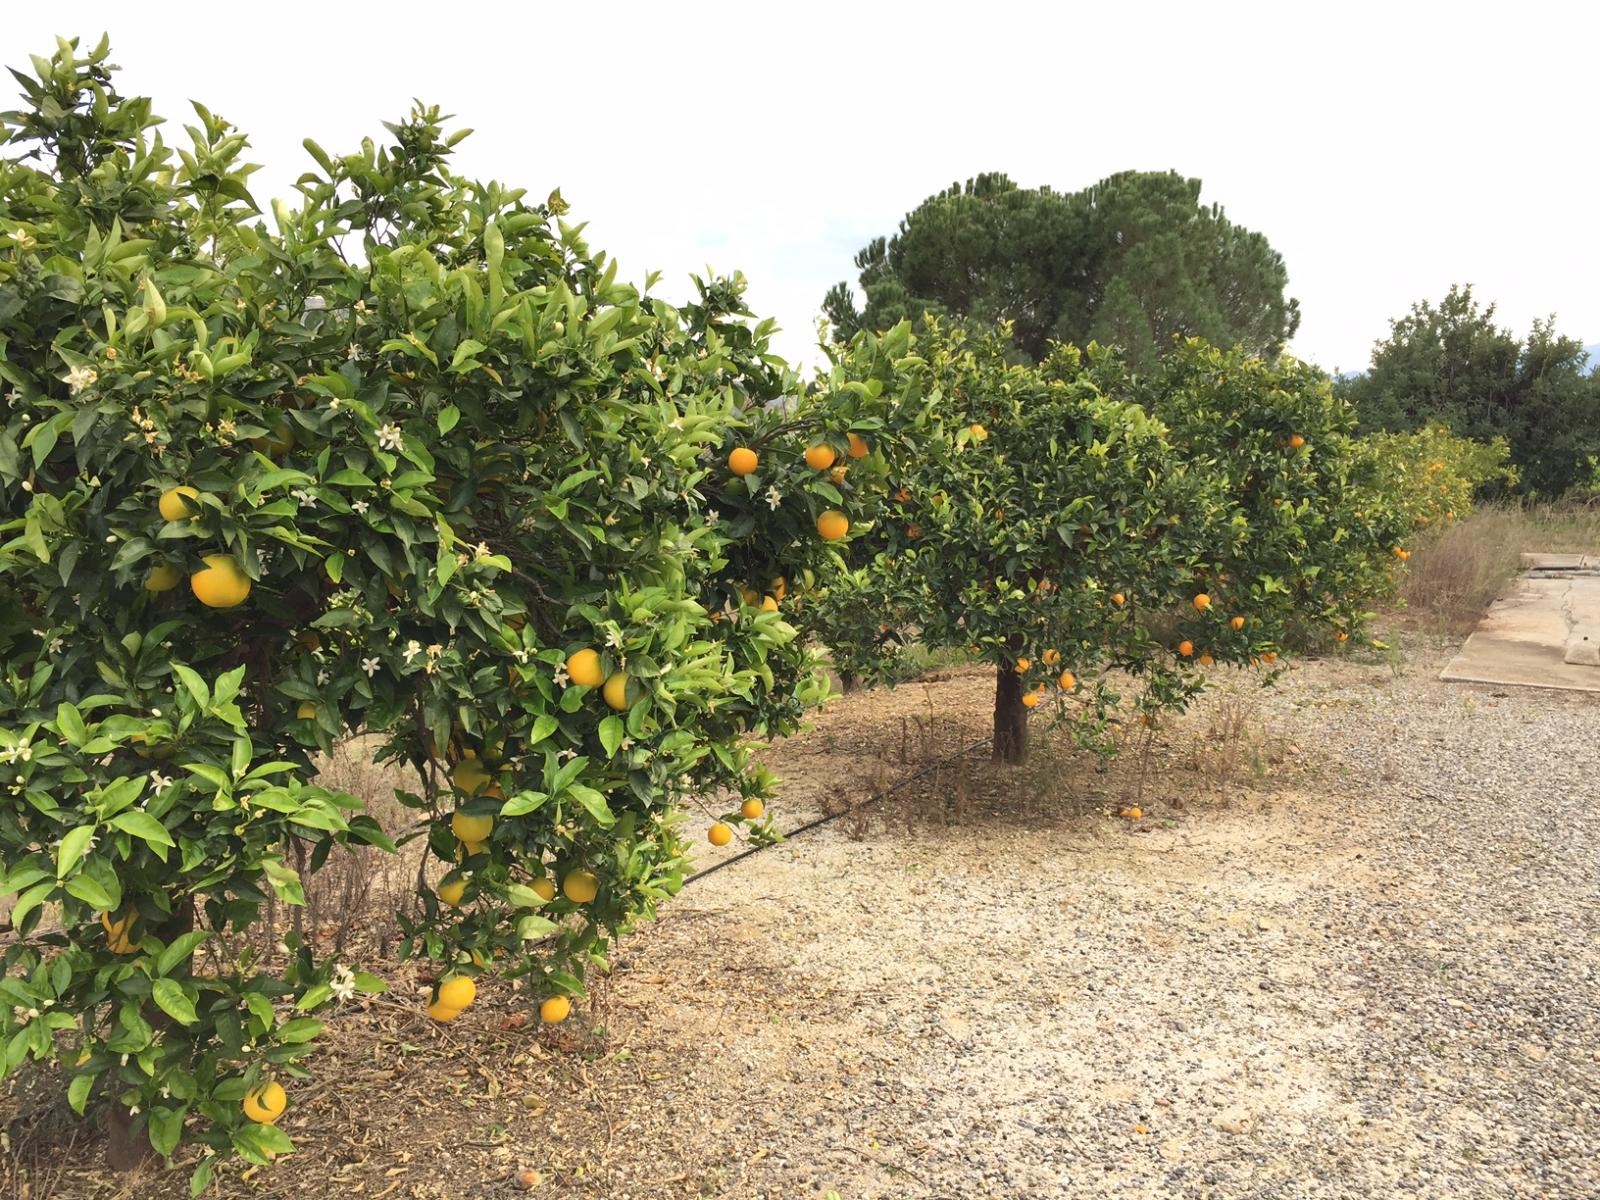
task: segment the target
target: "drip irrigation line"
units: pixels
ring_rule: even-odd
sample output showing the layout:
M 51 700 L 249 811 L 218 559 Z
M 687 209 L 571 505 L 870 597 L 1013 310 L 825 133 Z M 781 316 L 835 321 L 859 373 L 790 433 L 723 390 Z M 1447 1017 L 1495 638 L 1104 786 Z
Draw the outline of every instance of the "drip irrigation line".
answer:
M 686 887 L 722 869 L 846 815 L 849 808 L 817 817 L 781 835 L 779 840 L 749 847 L 686 878 L 682 886 Z M 965 757 L 974 750 L 992 743 L 992 736 L 986 736 L 960 750 L 956 753 L 940 759 L 897 781 L 882 791 L 865 799 L 859 807 L 866 807 L 880 802 L 906 786 L 931 772 Z

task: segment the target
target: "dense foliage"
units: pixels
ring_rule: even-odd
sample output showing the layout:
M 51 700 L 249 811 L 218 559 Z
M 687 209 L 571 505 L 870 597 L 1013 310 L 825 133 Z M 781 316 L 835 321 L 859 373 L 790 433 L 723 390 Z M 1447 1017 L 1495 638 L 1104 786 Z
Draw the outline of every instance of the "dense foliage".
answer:
M 1077 193 L 1021 187 L 1002 174 L 986 174 L 931 197 L 905 217 L 893 237 L 876 239 L 855 256 L 864 307 L 858 311 L 850 287 L 842 282 L 828 294 L 824 308 L 840 341 L 862 328 L 885 330 L 901 319 L 942 314 L 983 323 L 1009 321 L 1019 351 L 1036 363 L 1048 354 L 1051 341 L 1118 346 L 1128 363 L 1144 369 L 1169 350 L 1175 338 L 1199 337 L 1220 345 L 1240 344 L 1271 359 L 1299 326 L 1298 303 L 1286 297 L 1287 268 L 1264 236 L 1231 223 L 1219 206 L 1200 203 L 1201 182 L 1170 172 L 1121 172 Z
M 1504 438 L 1525 491 L 1544 497 L 1557 496 L 1589 480 L 1600 452 L 1600 378 L 1586 373 L 1587 356 L 1581 341 L 1558 334 L 1550 321 L 1536 322 L 1525 340 L 1494 324 L 1495 305 L 1481 306 L 1468 287 L 1454 287 L 1437 306 L 1423 300 L 1391 323 L 1390 336 L 1376 345 L 1368 372 L 1340 382 L 1340 391 L 1355 407 L 1364 430 L 1399 432 L 1443 425 L 1459 436 L 1483 442 Z
M 260 1162 L 289 1145 L 260 1103 L 314 1044 L 320 1007 L 380 982 L 291 942 L 288 963 L 267 969 L 238 935 L 259 922 L 269 894 L 297 904 L 304 879 L 347 843 L 392 844 L 354 798 L 318 785 L 316 756 L 352 730 L 381 735 L 377 756 L 415 769 L 416 789 L 402 793 L 432 866 L 406 921 L 405 953 L 426 958 L 444 986 L 428 1011 L 447 1020 L 471 1000 L 470 976 L 489 965 L 563 1006 L 614 934 L 678 888 L 685 871 L 681 809 L 728 803 L 721 824 L 752 823 L 772 779 L 751 766 L 742 738 L 791 730 L 817 687 L 806 639 L 780 608 L 788 579 L 825 578 L 850 534 L 849 518 L 924 413 L 872 381 L 805 392 L 743 307 L 738 280 L 710 280 L 680 309 L 630 285 L 561 218 L 566 203 L 452 175 L 441 116 L 423 108 L 392 128 L 395 142 L 336 157 L 307 142 L 315 166 L 268 229 L 248 192 L 244 137 L 201 106 L 183 149 L 164 143 L 146 101 L 117 94 L 105 44 L 85 55 L 67 41 L 26 80 L 26 108 L 2 117 L 9 154 L 0 170 L 0 786 L 0 896 L 16 897 L 0 992 L 6 1071 L 29 1058 L 66 1063 L 75 1107 L 103 1093 L 124 1133 L 169 1154 L 184 1136 Z M 851 470 L 815 471 L 801 455 L 828 442 Z

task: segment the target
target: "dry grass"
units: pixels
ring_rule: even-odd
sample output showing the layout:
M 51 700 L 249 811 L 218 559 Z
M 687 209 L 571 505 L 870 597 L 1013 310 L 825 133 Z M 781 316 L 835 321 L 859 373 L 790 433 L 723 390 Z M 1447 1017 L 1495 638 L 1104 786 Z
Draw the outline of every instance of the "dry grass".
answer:
M 1510 503 L 1484 506 L 1464 520 L 1448 526 L 1416 548 L 1400 590 L 1411 623 L 1427 630 L 1455 635 L 1468 632 L 1520 569 L 1520 555 L 1525 552 L 1600 552 L 1600 503 L 1526 506 Z

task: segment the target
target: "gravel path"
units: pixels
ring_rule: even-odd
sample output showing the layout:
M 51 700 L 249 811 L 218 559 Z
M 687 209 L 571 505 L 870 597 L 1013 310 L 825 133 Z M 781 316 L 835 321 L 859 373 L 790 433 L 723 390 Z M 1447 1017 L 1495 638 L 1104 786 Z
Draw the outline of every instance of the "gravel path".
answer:
M 850 841 L 834 825 L 691 887 L 628 964 L 617 998 L 651 1022 L 642 1068 L 659 1073 L 654 1095 L 699 1150 L 694 1182 L 704 1195 L 886 1197 L 1594 1197 L 1600 1194 L 1600 987 L 1596 941 L 1600 816 L 1591 802 L 1599 761 L 1596 696 L 1438 684 L 1438 650 L 1414 645 L 1407 670 L 1319 662 L 1299 669 L 1260 703 L 1268 729 L 1291 743 L 1283 769 L 1222 805 L 1195 803 L 1207 781 L 1178 767 L 1151 778 L 1139 829 L 1105 815 L 1053 820 L 1024 794 L 1037 779 L 998 779 L 998 802 L 950 828 L 923 823 Z M 661 1196 L 662 1176 L 636 1163 L 609 1174 L 599 1196 Z M 956 679 L 940 698 L 945 709 L 981 703 L 984 680 Z M 1208 727 L 1202 711 L 1168 735 L 1172 761 Z M 682 1071 L 684 1049 L 699 1049 L 697 1068 Z

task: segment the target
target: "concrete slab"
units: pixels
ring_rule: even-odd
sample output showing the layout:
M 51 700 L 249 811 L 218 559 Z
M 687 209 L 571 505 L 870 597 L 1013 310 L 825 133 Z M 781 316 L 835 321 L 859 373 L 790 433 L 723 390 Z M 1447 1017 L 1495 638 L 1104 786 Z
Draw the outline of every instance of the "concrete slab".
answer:
M 1445 680 L 1600 692 L 1600 570 L 1600 555 L 1523 555 L 1530 572 L 1517 578 L 1508 594 L 1497 600 L 1440 677 Z

